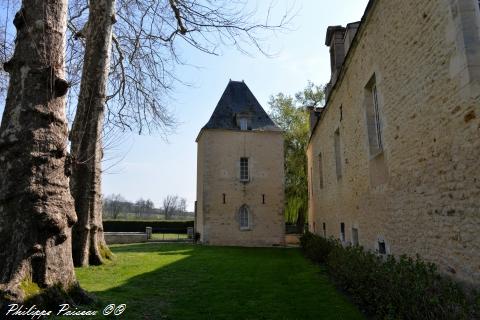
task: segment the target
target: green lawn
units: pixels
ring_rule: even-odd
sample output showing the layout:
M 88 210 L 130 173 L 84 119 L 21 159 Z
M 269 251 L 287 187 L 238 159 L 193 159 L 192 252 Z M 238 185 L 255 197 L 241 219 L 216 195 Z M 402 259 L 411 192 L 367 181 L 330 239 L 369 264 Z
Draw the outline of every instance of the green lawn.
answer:
M 312 264 L 303 257 L 298 249 L 264 248 L 213 247 L 183 244 L 146 243 L 142 244 L 110 246 L 116 257 L 115 261 L 104 266 L 76 269 L 77 276 L 83 288 L 94 293 L 99 299 L 102 306 L 112 303 L 118 304 L 125 303 L 128 309 L 118 319 L 274 319 L 364 319 L 359 311 L 340 294 L 334 288 L 321 268 Z

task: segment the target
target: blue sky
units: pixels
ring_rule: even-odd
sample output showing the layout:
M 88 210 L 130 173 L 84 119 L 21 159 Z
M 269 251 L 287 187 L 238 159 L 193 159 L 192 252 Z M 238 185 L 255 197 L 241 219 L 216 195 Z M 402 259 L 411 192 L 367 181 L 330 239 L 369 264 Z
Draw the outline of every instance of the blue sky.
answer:
M 304 88 L 308 80 L 320 85 L 328 82 L 330 75 L 329 56 L 328 49 L 324 44 L 326 28 L 330 25 L 344 25 L 350 22 L 360 20 L 368 0 L 297 0 L 295 4 L 297 12 L 289 31 L 281 32 L 270 36 L 265 43 L 271 50 L 278 53 L 274 58 L 268 58 L 252 50 L 254 56 L 247 56 L 232 49 L 223 47 L 221 56 L 210 56 L 190 48 L 181 49 L 185 60 L 196 67 L 182 67 L 177 69 L 177 77 L 193 85 L 188 87 L 178 85 L 169 104 L 180 124 L 174 134 L 169 135 L 166 142 L 160 135 L 152 136 L 140 136 L 133 134 L 125 134 L 121 144 L 117 144 L 114 150 L 107 151 L 107 155 L 116 159 L 105 164 L 105 168 L 115 162 L 121 161 L 103 174 L 103 194 L 120 193 L 128 200 L 135 201 L 141 197 L 151 199 L 157 207 L 161 206 L 162 199 L 170 194 L 176 194 L 187 199 L 188 208 L 192 211 L 196 195 L 196 147 L 195 139 L 200 129 L 208 120 L 229 80 L 244 80 L 262 105 L 268 111 L 268 97 L 279 92 L 292 94 Z M 276 2 L 279 9 L 288 7 L 293 3 L 282 0 Z

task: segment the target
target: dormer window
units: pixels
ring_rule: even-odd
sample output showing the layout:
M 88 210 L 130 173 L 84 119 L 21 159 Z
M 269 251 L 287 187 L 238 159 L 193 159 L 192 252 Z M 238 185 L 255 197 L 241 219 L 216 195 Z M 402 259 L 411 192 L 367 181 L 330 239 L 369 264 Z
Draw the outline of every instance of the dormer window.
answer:
M 239 121 L 240 129 L 243 131 L 248 130 L 248 119 L 246 118 L 240 118 Z
M 236 124 L 240 130 L 244 131 L 251 130 L 252 130 L 251 123 L 252 116 L 250 112 L 240 112 L 242 113 L 237 113 L 235 117 L 236 119 Z

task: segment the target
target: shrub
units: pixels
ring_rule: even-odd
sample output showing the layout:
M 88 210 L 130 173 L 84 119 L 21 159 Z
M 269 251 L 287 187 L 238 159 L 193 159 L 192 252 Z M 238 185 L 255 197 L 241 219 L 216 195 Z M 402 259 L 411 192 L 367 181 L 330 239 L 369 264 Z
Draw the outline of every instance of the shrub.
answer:
M 301 240 L 301 245 L 305 255 L 313 261 L 325 263 L 328 271 L 337 285 L 347 292 L 356 304 L 360 306 L 366 313 L 380 319 L 463 319 L 474 318 L 478 313 L 478 302 L 469 303 L 463 290 L 455 282 L 440 275 L 434 264 L 422 261 L 418 255 L 415 259 L 405 256 L 397 258 L 390 256 L 384 257 L 365 250 L 359 246 L 351 246 L 343 247 L 339 242 L 332 239 L 327 239 L 308 233 Z
M 315 262 L 320 263 L 325 263 L 326 259 L 330 252 L 334 247 L 339 245 L 335 240 L 331 239 L 325 239 L 315 235 L 309 232 L 307 232 L 301 236 L 300 241 L 301 247 L 308 258 Z

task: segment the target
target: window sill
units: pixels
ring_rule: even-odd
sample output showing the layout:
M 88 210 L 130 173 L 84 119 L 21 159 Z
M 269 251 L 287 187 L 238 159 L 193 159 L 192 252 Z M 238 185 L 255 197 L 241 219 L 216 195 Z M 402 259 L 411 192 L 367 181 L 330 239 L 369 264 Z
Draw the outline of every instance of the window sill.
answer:
M 247 228 L 240 228 L 240 231 L 251 231 L 251 228 L 249 227 L 245 227 Z
M 380 156 L 384 154 L 384 150 L 382 147 L 382 149 L 373 154 L 370 154 L 370 160 L 373 160 Z

